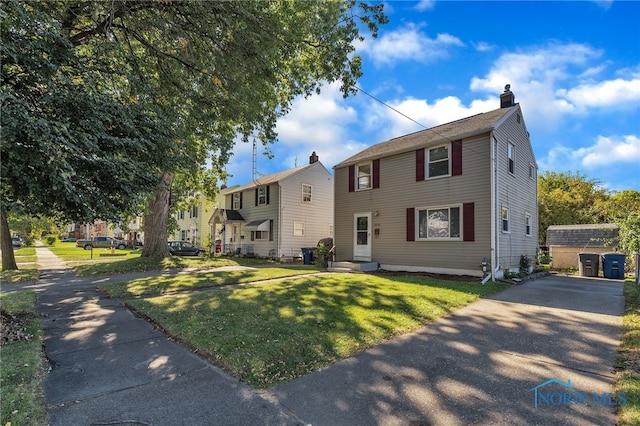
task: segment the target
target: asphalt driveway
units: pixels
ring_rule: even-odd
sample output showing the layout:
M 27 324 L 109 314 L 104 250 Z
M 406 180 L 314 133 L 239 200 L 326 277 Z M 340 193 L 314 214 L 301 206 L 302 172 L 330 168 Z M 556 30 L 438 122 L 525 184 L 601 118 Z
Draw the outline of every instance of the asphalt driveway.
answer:
M 615 399 L 610 396 L 614 379 L 613 367 L 620 338 L 621 317 L 624 309 L 623 282 L 565 276 L 551 276 L 513 287 L 493 297 L 479 301 L 415 333 L 374 348 L 320 371 L 279 386 L 272 391 L 278 402 L 313 426 L 328 425 L 528 425 L 532 424 L 595 425 L 615 425 Z

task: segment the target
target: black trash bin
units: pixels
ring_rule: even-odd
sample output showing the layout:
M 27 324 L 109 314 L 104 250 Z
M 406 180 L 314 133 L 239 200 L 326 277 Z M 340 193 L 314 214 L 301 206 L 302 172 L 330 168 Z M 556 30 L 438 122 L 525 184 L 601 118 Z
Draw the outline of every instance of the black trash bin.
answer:
M 596 253 L 579 253 L 579 270 L 580 276 L 587 277 L 598 277 L 599 273 L 599 261 L 600 255 Z
M 313 247 L 307 247 L 305 248 L 301 248 L 303 260 L 303 264 L 311 264 L 314 259 L 314 252 L 315 248 Z
M 626 254 L 613 252 L 611 253 L 606 253 L 602 254 L 603 274 L 605 278 L 614 279 L 624 279 L 624 271 Z

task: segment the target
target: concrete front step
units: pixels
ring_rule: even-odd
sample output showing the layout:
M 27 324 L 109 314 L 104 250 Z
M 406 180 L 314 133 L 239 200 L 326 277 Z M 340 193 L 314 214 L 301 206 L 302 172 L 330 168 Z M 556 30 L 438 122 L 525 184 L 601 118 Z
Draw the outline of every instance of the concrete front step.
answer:
M 356 262 L 343 261 L 339 262 L 329 262 L 328 271 L 333 272 L 367 272 L 374 271 L 378 270 L 379 266 L 377 262 Z

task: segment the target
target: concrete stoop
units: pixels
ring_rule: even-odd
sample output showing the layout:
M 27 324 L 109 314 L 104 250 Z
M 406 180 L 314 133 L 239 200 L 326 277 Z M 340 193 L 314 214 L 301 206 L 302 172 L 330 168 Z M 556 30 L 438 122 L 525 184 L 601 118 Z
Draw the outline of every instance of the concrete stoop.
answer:
M 368 272 L 377 271 L 379 267 L 378 262 L 367 262 L 349 261 L 331 262 L 330 260 L 327 270 L 330 272 Z

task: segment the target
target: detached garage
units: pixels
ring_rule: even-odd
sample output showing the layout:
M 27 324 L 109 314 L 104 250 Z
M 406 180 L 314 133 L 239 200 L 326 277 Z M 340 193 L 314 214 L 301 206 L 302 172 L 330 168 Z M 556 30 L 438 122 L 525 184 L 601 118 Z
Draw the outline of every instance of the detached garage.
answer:
M 552 261 L 553 268 L 572 268 L 579 269 L 579 253 L 587 252 L 590 253 L 604 253 L 613 251 L 617 248 L 618 242 L 619 229 L 617 224 L 580 224 L 578 225 L 552 225 L 547 228 L 547 244 Z

